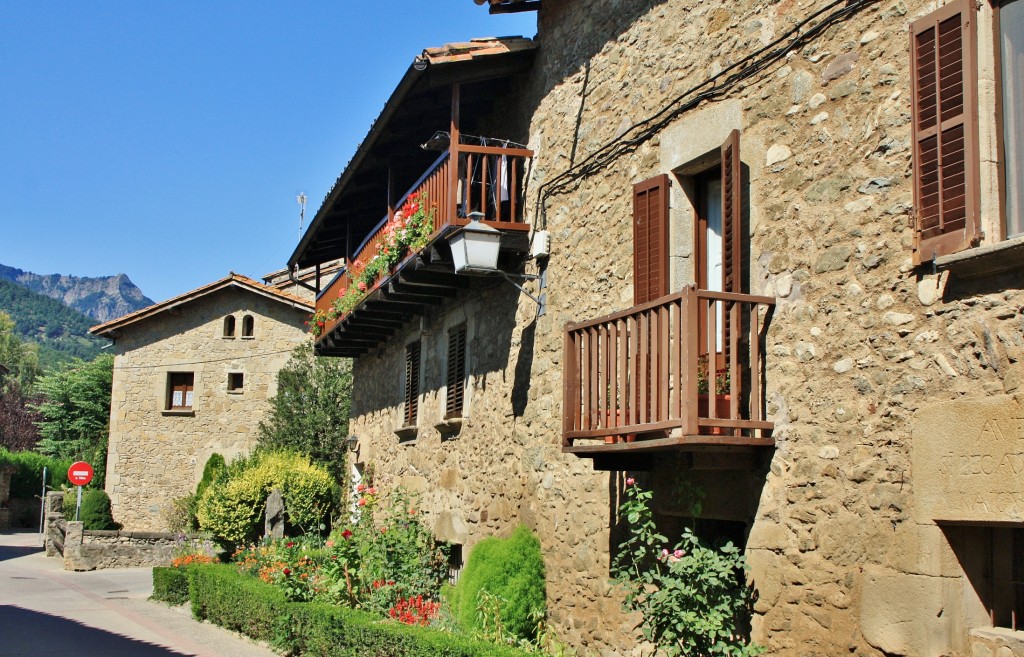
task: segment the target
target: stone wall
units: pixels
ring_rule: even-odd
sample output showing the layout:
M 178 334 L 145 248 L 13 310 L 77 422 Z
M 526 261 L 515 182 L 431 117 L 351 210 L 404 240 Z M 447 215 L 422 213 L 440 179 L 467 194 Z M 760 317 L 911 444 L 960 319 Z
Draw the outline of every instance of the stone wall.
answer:
M 701 105 L 679 113 L 605 165 L 527 212 L 532 223 L 551 232 L 546 315 L 533 322 L 534 305 L 508 288 L 476 289 L 400 333 L 382 350 L 356 360 L 352 431 L 360 437 L 359 460 L 374 466 L 379 485 L 403 484 L 424 493 L 424 508 L 442 538 L 467 545 L 525 522 L 539 533 L 546 557 L 550 617 L 562 640 L 608 657 L 641 654 L 633 619 L 620 613 L 620 596 L 607 580 L 619 479 L 560 451 L 562 326 L 633 305 L 631 184 L 661 173 L 673 175 L 671 255 L 675 288 L 692 280 L 692 210 L 686 197 L 687 165 L 721 143 L 730 129 L 739 129 L 749 217 L 749 290 L 778 300 L 767 339 L 767 396 L 777 447 L 720 472 L 686 471 L 684 461 L 669 459 L 647 476 L 663 519 L 678 516 L 668 493 L 681 476 L 700 481 L 711 501 L 704 518 L 742 523 L 757 599 L 752 635 L 774 655 L 971 654 L 971 628 L 989 624 L 981 602 L 945 532 L 947 522 L 1021 522 L 1023 487 L 1016 466 L 1024 431 L 1018 395 L 1024 355 L 1024 295 L 1019 272 L 968 279 L 913 266 L 908 24 L 936 7 L 934 2 L 896 0 L 868 4 Z M 549 0 L 540 14 L 540 50 L 514 113 L 530 117 L 528 144 L 536 153 L 527 197 L 533 201 L 541 185 L 587 157 L 704 82 L 780 37 L 816 9 L 787 0 L 716 3 L 601 0 L 588 3 Z M 471 404 L 466 419 L 454 437 L 434 429 L 444 362 L 444 325 L 461 317 L 471 322 Z M 392 433 L 400 419 L 404 344 L 423 335 L 425 388 L 418 439 L 404 444 Z M 995 471 L 1004 463 L 1015 476 Z
M 176 553 L 184 545 L 213 554 L 214 546 L 207 536 L 156 532 L 110 530 L 85 530 L 82 522 L 65 520 L 63 516 L 63 493 L 48 493 L 48 508 L 45 539 L 46 553 L 49 557 L 61 556 L 65 570 L 82 571 L 110 568 L 169 566 Z
M 114 344 L 115 362 L 106 486 L 115 520 L 135 530 L 161 530 L 168 526 L 161 514 L 174 498 L 193 492 L 208 458 L 215 452 L 229 459 L 249 452 L 256 442 L 258 424 L 269 408 L 268 399 L 276 393 L 276 375 L 294 348 L 307 338 L 303 326 L 308 311 L 230 287 L 196 299 L 176 311 L 171 309 L 126 328 Z M 194 372 L 194 403 L 191 411 L 166 411 L 169 372 Z M 254 337 L 223 338 L 223 319 L 228 313 L 236 317 L 236 335 L 240 336 L 243 315 L 255 317 Z M 228 391 L 228 373 L 243 373 L 243 390 Z

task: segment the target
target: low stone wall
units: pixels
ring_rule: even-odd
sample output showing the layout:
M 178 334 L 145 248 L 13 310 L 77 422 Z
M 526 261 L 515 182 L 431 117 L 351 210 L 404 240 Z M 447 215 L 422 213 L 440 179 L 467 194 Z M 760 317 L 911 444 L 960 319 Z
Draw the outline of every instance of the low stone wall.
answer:
M 197 542 L 204 550 L 213 551 L 212 543 L 204 537 L 158 532 L 118 530 L 85 530 L 82 522 L 64 520 L 62 511 L 53 510 L 62 508 L 61 493 L 48 495 L 46 543 L 46 556 L 62 556 L 65 570 L 82 571 L 111 568 L 169 566 L 177 549 L 181 547 L 183 540 Z

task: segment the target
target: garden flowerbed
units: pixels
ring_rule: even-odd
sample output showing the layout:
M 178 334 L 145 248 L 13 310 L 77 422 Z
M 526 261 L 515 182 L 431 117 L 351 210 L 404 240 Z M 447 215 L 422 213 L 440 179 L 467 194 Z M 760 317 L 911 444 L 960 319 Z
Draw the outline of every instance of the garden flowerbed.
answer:
M 286 655 L 330 657 L 522 657 L 531 653 L 514 648 L 434 629 L 381 618 L 367 612 L 319 602 L 292 602 L 280 588 L 241 572 L 233 565 L 195 564 L 181 568 L 154 568 L 154 599 L 180 604 L 185 589 L 194 616 L 268 643 Z

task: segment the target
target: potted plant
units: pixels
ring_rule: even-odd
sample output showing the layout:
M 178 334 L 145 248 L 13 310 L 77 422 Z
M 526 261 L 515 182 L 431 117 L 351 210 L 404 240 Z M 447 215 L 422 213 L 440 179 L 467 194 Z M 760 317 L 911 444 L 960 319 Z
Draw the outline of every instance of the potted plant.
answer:
M 721 419 L 731 417 L 731 385 L 730 372 L 727 368 L 714 371 L 715 399 L 715 417 Z M 697 378 L 698 386 L 698 417 L 709 417 L 709 410 L 710 368 L 708 355 L 704 354 L 698 360 Z M 715 427 L 710 432 L 716 435 L 722 433 L 721 428 Z

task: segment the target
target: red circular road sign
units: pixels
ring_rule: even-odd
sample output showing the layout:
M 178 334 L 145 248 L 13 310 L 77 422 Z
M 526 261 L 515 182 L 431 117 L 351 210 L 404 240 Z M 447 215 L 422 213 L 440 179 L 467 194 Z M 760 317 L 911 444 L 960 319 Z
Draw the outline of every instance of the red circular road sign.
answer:
M 67 474 L 69 482 L 74 485 L 81 486 L 87 485 L 93 479 L 94 473 L 93 467 L 85 462 L 79 461 L 72 464 L 69 469 Z

